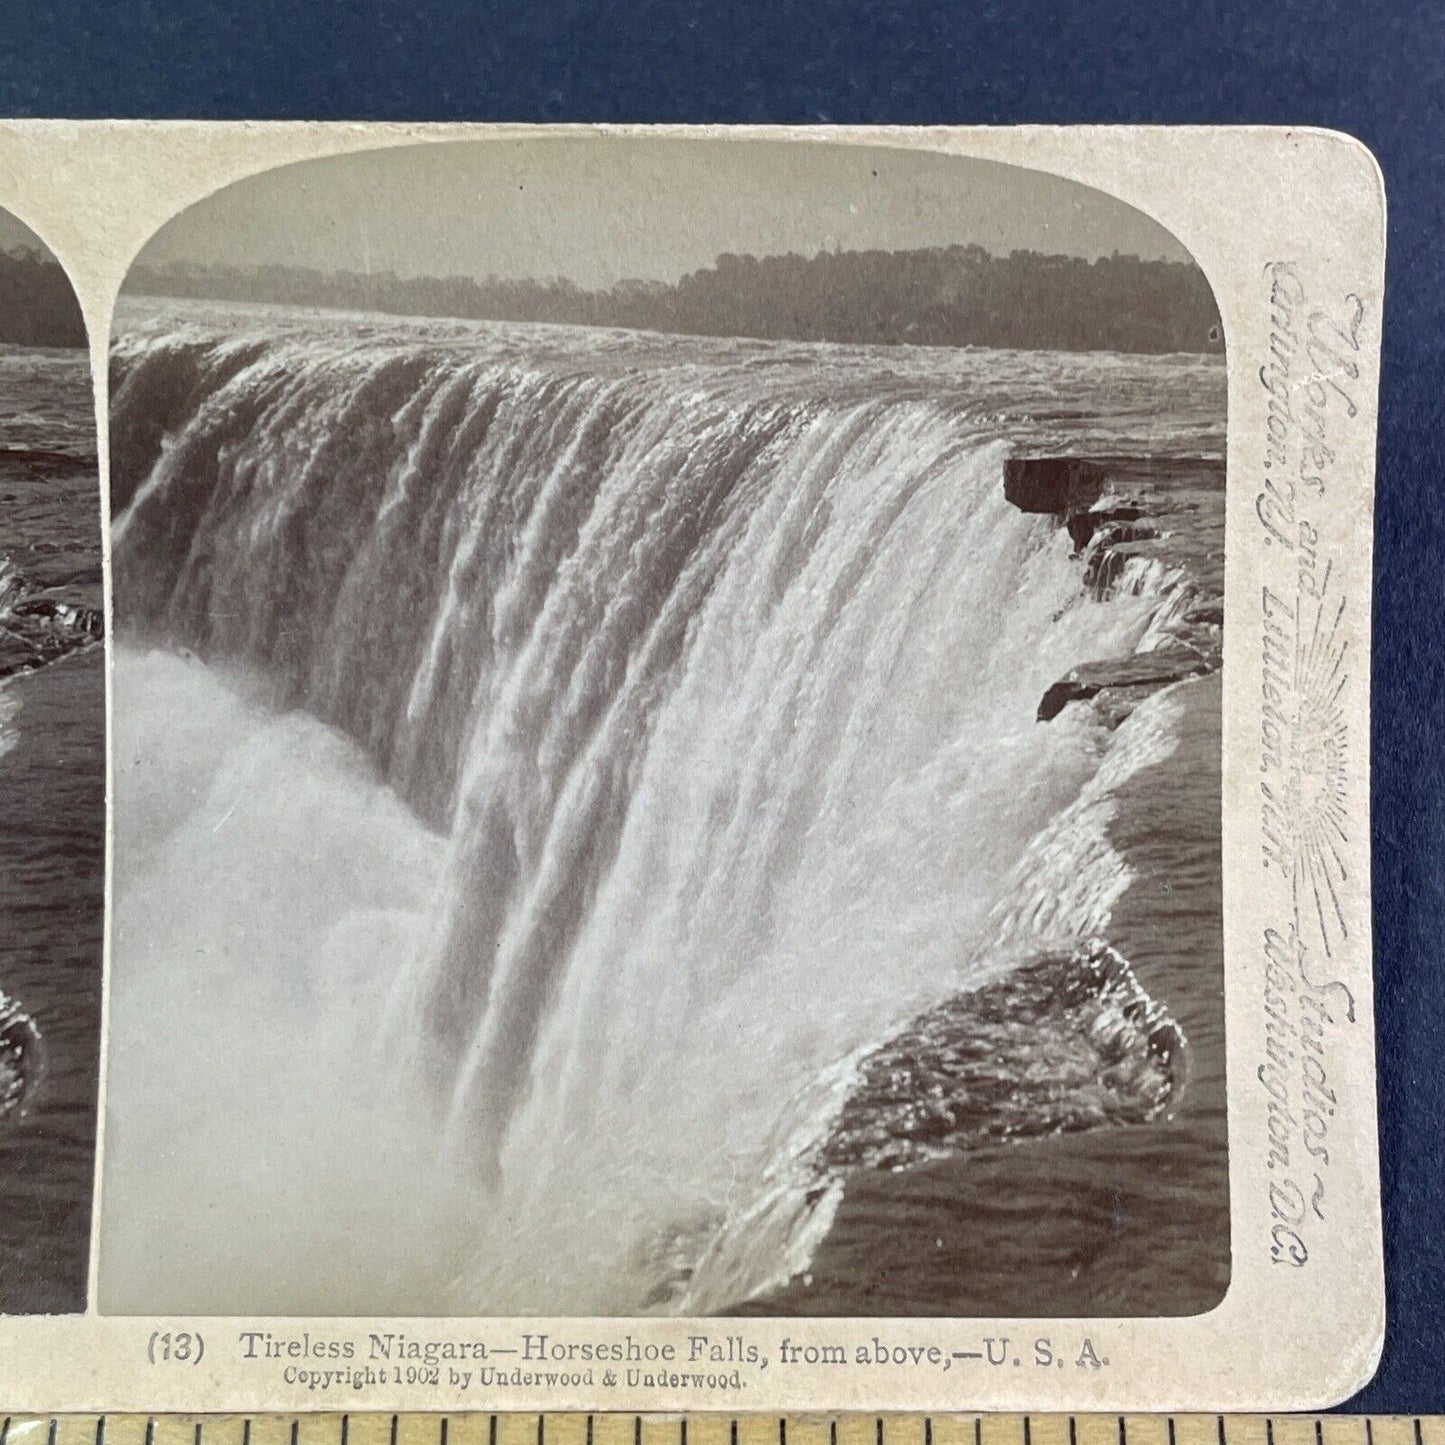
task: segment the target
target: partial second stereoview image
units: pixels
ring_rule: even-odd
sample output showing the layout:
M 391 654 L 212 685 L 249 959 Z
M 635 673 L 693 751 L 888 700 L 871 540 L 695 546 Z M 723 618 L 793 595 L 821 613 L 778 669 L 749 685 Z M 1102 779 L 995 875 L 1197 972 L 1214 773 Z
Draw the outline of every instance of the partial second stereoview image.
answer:
M 71 1313 L 85 1309 L 95 1161 L 104 900 L 105 726 L 101 519 L 94 406 L 85 325 L 68 277 L 48 248 L 10 213 L 0 211 L 0 1313 Z
M 114 884 L 99 1305 L 103 1313 L 455 1315 L 1186 1315 L 1214 1308 L 1230 1280 L 1220 836 L 1226 379 L 1220 319 L 1208 281 L 1175 236 L 1107 194 L 1042 172 L 936 153 L 773 141 L 557 137 L 419 145 L 305 162 L 234 184 L 173 219 L 138 256 L 116 310 L 109 373 L 114 647 Z

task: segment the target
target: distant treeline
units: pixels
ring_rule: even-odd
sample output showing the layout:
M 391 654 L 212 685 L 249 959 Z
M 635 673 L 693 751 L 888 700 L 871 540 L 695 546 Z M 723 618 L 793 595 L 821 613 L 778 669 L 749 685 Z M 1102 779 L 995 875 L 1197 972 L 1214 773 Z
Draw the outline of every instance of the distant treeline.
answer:
M 64 269 L 47 253 L 33 247 L 21 247 L 0 253 L 0 342 L 27 346 L 80 347 L 86 346 L 86 331 L 78 302 Z
M 136 266 L 125 283 L 129 293 L 276 303 L 428 316 L 596 325 L 688 334 L 838 342 L 1145 352 L 1223 351 L 1218 314 L 1208 283 L 1195 265 L 1120 255 L 1094 260 L 1017 250 L 1003 257 L 971 245 L 902 252 L 867 251 L 775 256 L 726 255 L 675 284 L 625 280 L 605 291 L 587 291 L 564 279 L 401 278 L 390 272 L 363 274 L 276 266 L 240 267 L 177 262 L 163 267 Z

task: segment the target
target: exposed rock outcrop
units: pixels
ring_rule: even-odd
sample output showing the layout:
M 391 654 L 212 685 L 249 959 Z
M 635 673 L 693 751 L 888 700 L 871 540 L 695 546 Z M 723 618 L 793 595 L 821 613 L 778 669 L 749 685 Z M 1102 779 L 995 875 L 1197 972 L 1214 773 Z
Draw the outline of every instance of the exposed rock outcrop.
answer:
M 1067 531 L 1082 564 L 1084 588 L 1101 601 L 1124 587 L 1135 590 L 1167 568 L 1181 594 L 1162 646 L 1124 659 L 1082 662 L 1046 690 L 1038 708 L 1039 721 L 1050 721 L 1072 703 L 1090 704 L 1106 725 L 1117 726 L 1147 695 L 1168 684 L 1217 670 L 1222 663 L 1224 462 L 1198 458 L 1118 458 L 1020 457 L 1005 463 L 1004 498 L 1023 511 L 1054 516 Z
M 1039 705 L 1037 716 L 1040 721 L 1052 721 L 1070 702 L 1094 699 L 1107 692 L 1112 695 L 1107 701 L 1115 705 L 1126 696 L 1130 708 L 1151 692 L 1170 683 L 1205 674 L 1218 666 L 1214 660 L 1183 646 L 1169 646 L 1119 659 L 1086 663 L 1073 668 L 1047 690 Z
M 1088 459 L 1068 457 L 1032 458 L 1010 458 L 1005 467 L 1005 499 L 1021 511 L 1038 514 L 1053 514 L 1065 519 L 1088 510 L 1101 498 L 1108 473 L 1105 464 Z

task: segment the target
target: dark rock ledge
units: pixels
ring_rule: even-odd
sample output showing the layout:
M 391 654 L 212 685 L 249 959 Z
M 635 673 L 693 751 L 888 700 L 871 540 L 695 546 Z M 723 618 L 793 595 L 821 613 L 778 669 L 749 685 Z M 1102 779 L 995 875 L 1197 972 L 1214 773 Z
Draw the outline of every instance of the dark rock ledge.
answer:
M 1038 709 L 1039 721 L 1050 721 L 1072 703 L 1090 704 L 1106 726 L 1115 727 L 1147 696 L 1170 683 L 1216 671 L 1222 665 L 1225 471 L 1223 460 L 1200 458 L 1120 458 L 1020 457 L 1005 463 L 1004 498 L 1021 511 L 1053 516 L 1068 533 L 1081 564 L 1083 586 L 1101 601 L 1128 584 L 1130 560 L 1155 560 L 1180 572 L 1183 596 L 1167 642 L 1155 650 L 1120 659 L 1081 662 L 1046 690 Z

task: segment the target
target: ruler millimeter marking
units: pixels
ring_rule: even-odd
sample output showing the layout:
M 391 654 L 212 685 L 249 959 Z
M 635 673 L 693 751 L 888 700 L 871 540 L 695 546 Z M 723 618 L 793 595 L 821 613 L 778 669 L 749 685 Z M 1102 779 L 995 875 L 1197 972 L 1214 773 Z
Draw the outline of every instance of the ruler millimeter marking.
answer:
M 1445 1416 L 1256 1415 L 894 1414 L 672 1414 L 494 1413 L 439 1414 L 133 1415 L 0 1416 L 0 1445 L 1445 1445 Z

